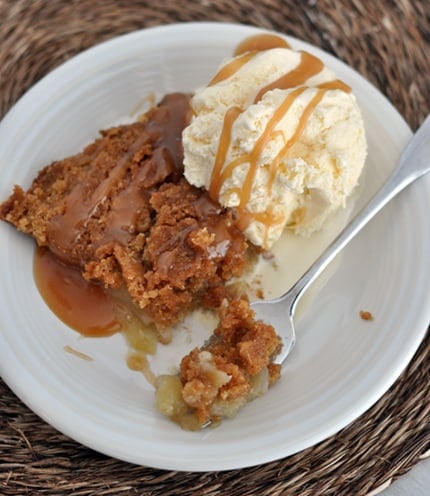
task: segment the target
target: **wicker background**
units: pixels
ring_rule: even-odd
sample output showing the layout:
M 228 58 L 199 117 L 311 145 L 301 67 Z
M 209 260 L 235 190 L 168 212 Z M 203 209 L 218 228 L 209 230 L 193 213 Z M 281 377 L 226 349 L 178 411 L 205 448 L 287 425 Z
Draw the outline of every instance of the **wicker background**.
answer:
M 129 31 L 170 22 L 200 20 L 239 22 L 282 31 L 314 44 L 344 60 L 367 78 L 391 100 L 414 130 L 430 110 L 430 0 L 319 0 L 299 1 L 291 0 L 180 0 L 155 1 L 132 0 L 0 0 L 0 117 L 4 115 L 17 99 L 41 77 L 67 59 L 91 45 Z M 430 448 L 430 336 L 427 332 L 427 337 L 408 368 L 390 390 L 364 415 L 330 439 L 286 459 L 248 469 L 215 473 L 179 473 L 134 466 L 99 454 L 79 445 L 40 420 L 0 380 L 0 494 L 5 495 L 143 495 L 203 495 L 207 496 L 284 495 L 316 496 L 321 495 L 365 495 L 407 472 Z

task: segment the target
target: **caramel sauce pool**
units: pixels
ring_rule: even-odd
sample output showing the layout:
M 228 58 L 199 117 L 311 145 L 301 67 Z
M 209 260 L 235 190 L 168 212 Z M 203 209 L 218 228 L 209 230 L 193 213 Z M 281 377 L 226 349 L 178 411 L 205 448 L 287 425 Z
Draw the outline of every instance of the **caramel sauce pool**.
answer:
M 108 336 L 113 334 L 120 330 L 121 326 L 117 320 L 115 310 L 115 303 L 108 293 L 99 285 L 85 281 L 78 269 L 63 264 L 47 249 L 37 248 L 34 259 L 34 278 L 39 291 L 50 309 L 67 325 L 85 336 L 97 337 Z
M 144 323 L 129 299 L 111 293 L 98 284 L 89 282 L 84 279 L 79 269 L 62 263 L 52 252 L 45 248 L 38 248 L 35 253 L 33 269 L 35 282 L 42 297 L 53 313 L 65 324 L 82 335 L 88 337 L 107 337 L 119 332 L 123 334 L 130 348 L 127 359 L 127 365 L 132 370 L 142 372 L 149 383 L 155 386 L 155 377 L 149 367 L 147 356 L 155 353 L 158 340 L 158 335 L 153 327 Z M 92 360 L 90 357 L 66 345 L 65 350 L 85 360 Z

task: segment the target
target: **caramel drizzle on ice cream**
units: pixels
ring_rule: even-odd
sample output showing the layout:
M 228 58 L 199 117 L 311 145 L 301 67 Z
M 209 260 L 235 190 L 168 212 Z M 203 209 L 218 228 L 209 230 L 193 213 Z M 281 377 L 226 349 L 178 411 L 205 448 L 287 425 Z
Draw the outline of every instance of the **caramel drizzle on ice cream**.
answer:
M 253 103 L 258 103 L 268 91 L 276 89 L 286 90 L 294 88 L 285 98 L 269 120 L 263 132 L 256 141 L 252 150 L 227 163 L 227 156 L 231 141 L 232 129 L 236 121 L 244 110 L 236 106 L 229 108 L 225 114 L 224 120 L 209 187 L 209 194 L 214 199 L 218 199 L 222 186 L 233 174 L 236 168 L 245 163 L 249 164 L 242 187 L 230 191 L 239 197 L 239 203 L 237 207 L 239 228 L 245 230 L 252 221 L 258 221 L 267 227 L 282 223 L 282 216 L 270 211 L 262 212 L 250 212 L 247 208 L 258 167 L 258 160 L 267 144 L 278 135 L 283 136 L 283 132 L 276 128 L 285 116 L 297 98 L 308 89 L 306 82 L 324 69 L 324 64 L 320 59 L 306 52 L 300 52 L 300 63 L 293 69 L 260 89 L 254 98 Z M 294 133 L 286 142 L 272 162 L 269 167 L 269 176 L 267 184 L 267 195 L 270 195 L 278 166 L 289 150 L 300 138 L 313 111 L 328 90 L 335 89 L 350 92 L 352 88 L 337 79 L 316 85 L 317 91 L 310 101 L 304 108 Z M 259 35 L 241 43 L 235 53 L 237 57 L 220 69 L 209 85 L 218 83 L 232 76 L 259 53 L 259 36 L 265 35 Z M 277 37 L 271 37 L 269 41 L 269 48 L 288 47 L 284 39 Z M 262 37 L 262 50 L 267 49 L 266 40 Z M 250 47 L 251 51 L 241 53 Z
M 265 86 L 259 91 L 254 99 L 254 103 L 260 102 L 266 92 L 276 89 L 286 90 L 304 84 L 309 79 L 322 71 L 325 66 L 321 60 L 306 52 L 301 52 L 301 57 L 300 64 L 295 68 L 274 81 Z
M 212 86 L 227 79 L 237 72 L 239 69 L 255 56 L 256 52 L 252 51 L 241 55 L 235 58 L 220 69 L 220 70 L 209 83 L 209 86 Z
M 208 86 L 212 86 L 230 77 L 236 72 L 259 52 L 273 48 L 291 48 L 287 41 L 277 35 L 267 34 L 260 34 L 245 39 L 239 44 L 234 52 L 235 58 L 223 66 L 210 82 Z
M 260 34 L 248 37 L 241 42 L 236 48 L 234 52 L 234 56 L 240 55 L 247 52 L 256 51 L 260 51 L 267 50 L 273 48 L 291 48 L 290 44 L 283 38 L 278 35 L 267 33 Z

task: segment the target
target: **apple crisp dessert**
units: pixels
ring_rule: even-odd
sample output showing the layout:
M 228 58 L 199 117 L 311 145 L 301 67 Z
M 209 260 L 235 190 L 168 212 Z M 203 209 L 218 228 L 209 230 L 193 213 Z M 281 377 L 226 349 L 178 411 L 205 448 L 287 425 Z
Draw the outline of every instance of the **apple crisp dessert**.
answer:
M 189 184 L 183 176 L 183 155 L 181 134 L 190 117 L 189 95 L 178 93 L 168 95 L 136 122 L 101 131 L 100 137 L 76 155 L 55 162 L 41 169 L 27 192 L 17 185 L 9 198 L 0 205 L 0 217 L 31 237 L 63 265 L 78 270 L 85 280 L 109 291 L 125 290 L 135 305 L 153 325 L 158 340 L 166 344 L 168 335 L 164 331 L 182 320 L 186 314 L 196 307 L 209 308 L 219 313 L 220 321 L 211 339 L 200 349 L 195 349 L 182 359 L 178 376 L 161 376 L 156 382 L 156 399 L 159 410 L 186 428 L 195 429 L 231 416 L 249 400 L 261 394 L 279 378 L 279 367 L 273 364 L 273 359 L 280 347 L 280 341 L 272 327 L 256 321 L 247 301 L 230 292 L 228 283 L 242 274 L 249 262 L 249 246 L 237 225 L 233 211 L 222 207 L 204 191 Z M 118 330 L 128 325 L 119 319 Z

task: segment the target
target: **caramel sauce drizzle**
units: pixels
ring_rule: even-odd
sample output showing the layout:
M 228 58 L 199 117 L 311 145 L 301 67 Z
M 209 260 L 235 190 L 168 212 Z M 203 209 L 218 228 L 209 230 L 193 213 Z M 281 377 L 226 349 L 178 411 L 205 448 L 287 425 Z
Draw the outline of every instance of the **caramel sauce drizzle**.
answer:
M 347 93 L 352 92 L 351 87 L 342 81 L 338 79 L 334 80 L 323 83 L 321 83 L 316 87 L 323 89 L 338 89 Z
M 280 36 L 268 33 L 265 33 L 251 36 L 242 41 L 236 48 L 234 52 L 235 56 L 243 54 L 243 53 L 253 51 L 253 52 L 266 50 L 274 48 L 291 48 L 289 44 L 285 39 L 280 37 Z
M 225 115 L 216 156 L 210 184 L 209 193 L 212 199 L 217 199 L 219 195 L 219 191 L 223 181 L 222 169 L 225 163 L 228 150 L 231 138 L 231 131 L 234 123 L 242 112 L 240 108 L 236 107 L 232 107 L 226 111 Z
M 144 134 L 140 136 L 123 157 L 110 172 L 108 176 L 98 185 L 87 200 L 84 199 L 85 182 L 78 183 L 71 192 L 66 200 L 65 210 L 63 214 L 53 219 L 48 231 L 51 241 L 51 249 L 58 258 L 68 260 L 68 254 L 72 252 L 82 233 L 86 228 L 89 221 L 96 214 L 97 210 L 107 199 L 110 189 L 122 179 L 124 178 L 130 158 L 148 141 L 148 136 Z M 115 225 L 114 229 L 120 236 L 121 228 Z
M 255 56 L 258 52 L 274 48 L 291 48 L 287 41 L 277 35 L 267 34 L 260 34 L 247 38 L 238 45 L 234 52 L 235 58 L 224 66 L 219 71 L 210 82 L 208 86 L 212 86 L 230 77 L 237 72 L 244 65 Z
M 324 89 L 319 89 L 316 94 L 305 108 L 300 118 L 297 128 L 292 136 L 280 150 L 275 158 L 270 165 L 270 172 L 269 176 L 268 189 L 271 190 L 276 176 L 276 170 L 279 164 L 290 148 L 296 143 L 303 132 L 312 112 L 320 102 L 324 94 Z
M 253 100 L 254 104 L 259 102 L 267 92 L 276 89 L 295 89 L 288 94 L 269 120 L 263 132 L 257 140 L 252 150 L 227 163 L 226 159 L 231 142 L 232 127 L 244 110 L 237 107 L 230 108 L 225 115 L 210 182 L 209 193 L 212 198 L 218 199 L 223 184 L 231 178 L 236 168 L 245 163 L 249 164 L 243 184 L 240 188 L 232 190 L 239 197 L 239 204 L 236 208 L 238 215 L 238 226 L 242 231 L 253 221 L 259 221 L 267 227 L 282 222 L 282 218 L 270 211 L 258 213 L 251 213 L 245 208 L 249 201 L 256 174 L 258 169 L 258 160 L 269 141 L 279 136 L 283 136 L 283 132 L 276 128 L 287 113 L 295 101 L 307 88 L 306 81 L 323 70 L 324 64 L 320 59 L 306 52 L 300 52 L 300 62 L 297 67 L 260 89 Z M 270 195 L 276 176 L 277 167 L 294 144 L 299 140 L 314 109 L 320 102 L 327 90 L 334 89 L 350 92 L 351 88 L 340 80 L 335 80 L 319 84 L 316 94 L 305 107 L 294 132 L 282 148 L 269 166 L 269 175 L 266 194 Z M 214 84 L 231 76 L 259 52 L 258 37 L 252 37 L 255 39 L 245 40 L 234 53 L 241 55 L 222 68 L 210 84 Z M 269 47 L 282 46 L 286 45 L 276 45 L 276 40 L 270 40 Z M 252 50 L 242 54 L 245 49 Z M 287 43 L 279 37 L 280 42 Z
M 227 179 L 231 177 L 235 168 L 244 163 L 249 162 L 250 166 L 247 172 L 244 183 L 241 189 L 237 191 L 240 198 L 240 207 L 246 203 L 250 196 L 253 183 L 257 170 L 257 163 L 258 159 L 268 142 L 278 135 L 283 135 L 282 131 L 275 131 L 275 128 L 288 111 L 298 95 L 305 91 L 305 87 L 299 87 L 288 95 L 273 115 L 267 124 L 264 131 L 257 140 L 254 147 L 250 153 L 242 155 L 226 165 L 219 173 L 214 172 L 211 184 L 210 194 L 218 196 L 222 185 Z M 219 163 L 224 163 L 225 155 L 230 144 L 230 131 L 231 127 L 227 130 L 222 132 L 220 142 L 220 148 L 225 151 L 221 157 L 216 156 L 216 162 L 219 168 Z M 233 126 L 233 122 L 229 124 Z
M 254 57 L 257 52 L 253 51 L 252 52 L 248 52 L 232 60 L 221 68 L 220 70 L 209 83 L 208 86 L 212 86 L 223 81 L 227 79 L 237 72 L 238 72 L 241 67 Z
M 145 190 L 172 174 L 182 172 L 182 145 L 178 137 L 184 126 L 189 106 L 189 96 L 178 94 L 172 94 L 164 99 L 158 108 L 154 109 L 152 118 L 123 155 L 107 174 L 90 192 L 86 191 L 88 187 L 86 181 L 77 182 L 66 197 L 63 212 L 53 217 L 47 230 L 51 250 L 60 260 L 82 266 L 86 261 L 81 253 L 75 253 L 75 247 L 83 235 L 88 235 L 90 223 L 97 217 L 99 211 L 106 207 L 107 212 L 106 229 L 98 240 L 92 239 L 93 245 L 103 246 L 112 241 L 125 245 L 136 230 L 137 215 L 139 210 L 145 203 Z M 155 150 L 140 164 L 142 157 L 147 153 L 147 148 Z M 118 188 L 118 194 L 112 200 L 110 192 Z M 132 170 L 136 171 L 133 180 L 127 180 L 131 176 Z M 97 168 L 97 161 L 89 167 Z M 91 177 L 91 171 L 87 174 Z
M 324 66 L 322 61 L 314 56 L 306 52 L 301 52 L 301 60 L 299 65 L 289 72 L 281 76 L 281 77 L 262 88 L 257 94 L 254 100 L 254 104 L 260 101 L 265 93 L 274 89 L 286 90 L 303 84 L 309 79 L 323 70 Z

